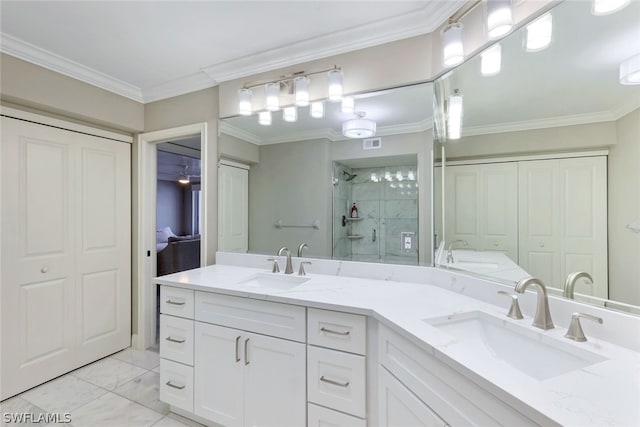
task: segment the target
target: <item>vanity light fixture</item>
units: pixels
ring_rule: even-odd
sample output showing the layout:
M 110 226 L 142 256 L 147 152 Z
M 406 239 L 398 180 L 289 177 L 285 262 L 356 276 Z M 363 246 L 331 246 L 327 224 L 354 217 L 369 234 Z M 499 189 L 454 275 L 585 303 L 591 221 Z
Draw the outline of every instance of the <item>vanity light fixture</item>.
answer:
M 456 22 L 448 24 L 442 31 L 443 50 L 443 62 L 446 67 L 452 67 L 463 62 L 464 58 L 464 53 L 462 35 L 462 24 Z
M 337 102 L 341 100 L 343 91 L 342 80 L 342 71 L 339 69 L 334 69 L 328 72 L 329 87 L 328 88 L 328 97 L 329 101 L 333 102 Z
M 481 55 L 481 74 L 484 76 L 490 76 L 495 75 L 499 73 L 501 69 L 501 47 L 499 43 L 496 44 L 485 50 Z
M 310 79 L 305 76 L 301 76 L 294 79 L 295 101 L 295 106 L 308 106 L 310 97 L 309 93 Z
M 252 90 L 244 88 L 239 90 L 238 95 L 239 101 L 238 114 L 248 116 L 252 114 L 252 102 L 251 104 Z
M 353 97 L 342 97 L 341 104 L 341 111 L 344 113 L 353 114 L 355 110 L 355 102 Z
M 636 55 L 629 58 L 620 64 L 619 72 L 620 78 L 620 83 L 624 85 L 636 85 L 640 84 L 640 53 L 636 54 Z
M 456 88 L 453 95 L 450 96 L 448 100 L 447 129 L 447 133 L 448 139 L 453 140 L 460 139 L 461 133 L 463 110 L 463 100 L 462 96 Z
M 607 15 L 618 11 L 630 4 L 631 0 L 592 0 L 592 6 L 591 13 L 596 16 Z
M 279 100 L 279 95 L 280 85 L 278 81 L 273 83 L 269 83 L 265 84 L 264 88 L 265 98 L 265 106 L 268 111 L 277 111 L 280 109 Z
M 513 27 L 511 0 L 486 0 L 487 20 L 487 32 L 490 39 L 494 39 L 502 36 L 510 32 Z
M 294 105 L 289 107 L 285 107 L 283 110 L 283 120 L 287 122 L 295 122 L 297 119 L 297 109 Z
M 271 125 L 272 121 L 272 115 L 270 111 L 263 111 L 259 113 L 259 120 L 258 120 L 260 125 L 267 126 Z
M 526 44 L 526 52 L 535 52 L 540 51 L 549 46 L 552 40 L 553 25 L 553 21 L 551 13 L 547 13 L 526 26 L 525 30 Z
M 315 101 L 317 102 L 312 102 L 310 108 L 310 116 L 313 118 L 320 118 L 324 117 L 324 101 Z
M 342 128 L 342 132 L 345 137 L 352 138 L 367 138 L 375 135 L 376 131 L 376 122 L 368 119 L 363 118 L 367 115 L 363 112 L 355 112 L 355 118 L 343 122 Z

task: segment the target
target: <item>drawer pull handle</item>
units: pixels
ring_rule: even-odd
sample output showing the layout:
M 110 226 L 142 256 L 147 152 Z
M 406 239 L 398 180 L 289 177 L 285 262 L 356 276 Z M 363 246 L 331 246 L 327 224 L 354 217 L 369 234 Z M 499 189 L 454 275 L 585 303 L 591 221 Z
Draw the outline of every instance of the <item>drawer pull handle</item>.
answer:
M 345 382 L 341 382 L 334 380 L 326 378 L 323 376 L 321 376 L 320 379 L 321 381 L 334 385 L 341 387 L 348 387 L 350 383 L 348 382 L 350 381 Z
M 235 345 L 235 350 L 236 354 L 235 355 L 235 360 L 237 362 L 235 363 L 240 362 L 239 347 L 239 343 L 241 336 L 237 336 L 236 338 Z
M 249 365 L 250 361 L 249 362 L 248 346 L 249 338 L 247 338 L 244 343 L 244 348 L 245 362 L 245 366 L 248 365 Z
M 165 302 L 168 304 L 180 306 L 186 305 L 184 301 L 174 301 L 170 299 L 169 299 Z
M 176 389 L 181 390 L 185 388 L 185 385 L 179 386 L 172 383 L 170 382 L 172 381 L 167 381 L 166 384 L 168 386 Z
M 170 342 L 177 343 L 181 344 L 185 342 L 185 339 L 179 339 L 173 338 L 170 336 L 165 338 L 167 339 L 166 340 Z
M 319 329 L 323 332 L 338 335 L 346 336 L 350 335 L 350 331 L 337 331 L 325 328 L 326 327 L 322 327 Z

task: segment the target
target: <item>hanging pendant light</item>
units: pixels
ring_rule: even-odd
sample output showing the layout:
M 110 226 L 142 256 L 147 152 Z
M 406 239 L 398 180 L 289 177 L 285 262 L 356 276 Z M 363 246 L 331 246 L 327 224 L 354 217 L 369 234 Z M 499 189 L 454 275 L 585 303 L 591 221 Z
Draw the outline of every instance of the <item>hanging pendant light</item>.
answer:
M 259 116 L 258 120 L 260 125 L 267 126 L 271 125 L 272 121 L 272 115 L 270 111 L 263 111 L 259 113 Z
M 283 120 L 287 122 L 295 122 L 297 119 L 297 109 L 294 105 L 289 107 L 285 107 L 283 110 Z
M 308 106 L 310 97 L 309 93 L 310 79 L 305 76 L 300 77 L 296 77 L 294 80 L 295 98 L 295 106 Z
M 481 54 L 481 74 L 484 76 L 490 76 L 495 75 L 499 73 L 501 69 L 501 45 L 497 43 L 486 50 Z
M 513 27 L 511 0 L 487 0 L 486 4 L 487 12 L 487 32 L 490 39 L 494 39 L 502 36 L 510 32 Z
M 238 114 L 247 116 L 252 114 L 252 106 L 251 102 L 252 92 L 250 89 L 243 89 L 245 88 L 239 90 L 238 95 L 239 101 Z
M 463 100 L 462 96 L 456 88 L 453 95 L 450 96 L 448 102 L 447 127 L 447 133 L 448 139 L 453 140 L 460 139 L 461 133 L 463 110 Z
M 318 101 L 316 102 L 312 102 L 310 108 L 310 116 L 313 118 L 320 118 L 324 117 L 324 102 L 322 101 Z
M 459 23 L 452 23 L 445 27 L 442 33 L 443 49 L 443 62 L 446 67 L 451 67 L 462 63 L 464 59 L 464 53 L 462 35 L 462 25 Z
M 279 102 L 279 83 L 267 83 L 265 86 L 265 106 L 268 111 L 277 111 L 280 109 Z
M 620 83 L 624 85 L 636 85 L 640 84 L 640 53 L 621 63 L 619 69 Z
M 328 97 L 329 101 L 334 102 L 340 101 L 342 97 L 343 88 L 342 83 L 342 73 L 340 69 L 335 69 L 328 72 L 329 87 L 328 90 Z
M 553 21 L 551 13 L 547 13 L 526 26 L 525 30 L 526 36 L 526 52 L 535 52 L 543 50 L 551 44 L 553 29 Z
M 607 15 L 618 11 L 630 4 L 631 0 L 592 0 L 592 6 L 591 13 L 596 16 Z
M 351 119 L 343 122 L 342 128 L 342 132 L 345 137 L 352 138 L 367 138 L 375 135 L 376 129 L 376 122 L 365 118 L 366 113 L 362 112 L 357 112 L 354 119 Z

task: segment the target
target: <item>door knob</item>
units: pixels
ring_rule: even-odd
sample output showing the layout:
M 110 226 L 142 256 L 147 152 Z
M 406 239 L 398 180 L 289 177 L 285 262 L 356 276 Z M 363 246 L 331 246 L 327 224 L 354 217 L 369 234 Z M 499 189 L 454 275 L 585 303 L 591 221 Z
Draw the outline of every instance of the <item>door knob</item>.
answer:
M 47 266 L 43 266 L 40 271 L 42 272 L 40 273 L 46 273 L 50 270 L 49 269 Z

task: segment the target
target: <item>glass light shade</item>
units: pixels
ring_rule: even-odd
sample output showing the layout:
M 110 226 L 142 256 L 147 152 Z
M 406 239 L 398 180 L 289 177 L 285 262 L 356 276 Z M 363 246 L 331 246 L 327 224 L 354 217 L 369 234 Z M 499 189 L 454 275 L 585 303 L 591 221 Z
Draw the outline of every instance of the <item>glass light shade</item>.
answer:
M 398 181 L 402 181 L 403 180 L 403 176 L 401 171 L 397 171 L 396 174 L 396 178 Z
M 455 139 L 459 139 L 461 136 L 461 132 L 463 109 L 463 100 L 462 95 L 456 94 L 449 97 L 448 109 L 447 126 L 447 131 L 448 139 L 454 140 Z
M 541 51 L 550 45 L 552 40 L 553 24 L 552 14 L 548 13 L 526 26 L 526 52 L 532 52 Z
M 313 118 L 320 118 L 324 117 L 324 102 L 322 101 L 318 101 L 316 102 L 312 102 L 310 108 L 310 116 Z
M 464 55 L 462 35 L 462 25 L 458 23 L 451 24 L 444 29 L 442 34 L 443 48 L 443 62 L 446 67 L 451 67 L 462 63 L 464 59 Z
M 300 106 L 308 106 L 310 97 L 309 93 L 310 79 L 307 77 L 302 76 L 294 78 L 295 98 L 295 105 Z
M 188 175 L 181 174 L 179 177 L 178 182 L 181 184 L 186 184 L 190 183 L 190 180 Z
M 486 6 L 487 8 L 487 32 L 490 39 L 494 39 L 502 36 L 508 33 L 513 27 L 512 15 L 511 0 L 487 0 Z
M 501 69 L 501 48 L 500 44 L 496 44 L 484 51 L 481 55 L 481 74 L 484 76 L 490 76 L 495 75 L 499 73 Z
M 252 91 L 248 89 L 240 89 L 238 93 L 239 103 L 238 114 L 247 116 L 252 114 L 252 110 L 251 98 L 252 96 Z
M 618 11 L 630 4 L 631 0 L 592 0 L 592 7 L 591 11 L 593 15 L 605 15 L 613 13 Z
M 272 121 L 272 115 L 270 111 L 263 111 L 259 113 L 259 116 L 258 121 L 260 125 L 267 126 L 271 125 Z
M 392 179 L 392 177 L 390 171 L 386 171 L 385 174 L 385 180 L 387 181 L 391 181 Z
M 294 105 L 290 107 L 285 107 L 283 110 L 283 120 L 287 122 L 295 122 L 297 119 L 297 109 Z
M 376 129 L 376 122 L 367 119 L 361 118 L 356 118 L 343 122 L 342 131 L 343 135 L 349 138 L 365 138 L 370 137 L 375 135 Z
M 371 173 L 371 174 L 370 178 L 372 182 L 378 182 L 377 174 L 375 173 Z
M 355 102 L 353 97 L 343 97 L 341 101 L 341 111 L 344 113 L 352 114 L 355 110 Z
M 268 111 L 277 111 L 280 109 L 279 102 L 279 83 L 267 83 L 265 86 L 265 106 Z
M 620 83 L 624 85 L 636 85 L 640 84 L 640 53 L 621 63 L 619 68 L 620 74 Z
M 415 180 L 415 175 L 413 170 L 409 170 L 407 178 L 408 180 L 413 181 Z
M 328 91 L 329 92 L 328 99 L 332 102 L 336 102 L 341 100 L 343 88 L 342 83 L 342 74 L 341 70 L 332 70 L 328 72 L 329 86 Z

